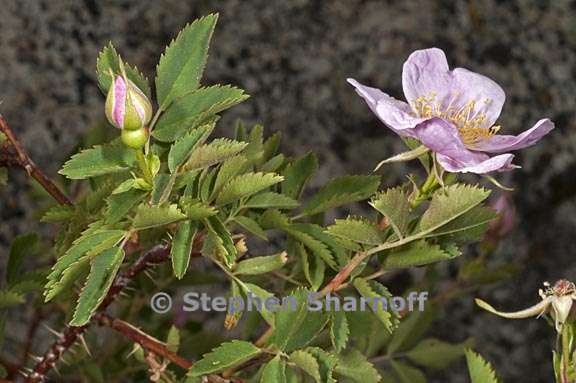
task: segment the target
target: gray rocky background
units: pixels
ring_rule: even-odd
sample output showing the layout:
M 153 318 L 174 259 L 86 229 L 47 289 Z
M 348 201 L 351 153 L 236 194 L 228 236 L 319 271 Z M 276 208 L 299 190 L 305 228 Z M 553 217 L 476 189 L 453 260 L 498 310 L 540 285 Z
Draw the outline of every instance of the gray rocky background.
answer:
M 496 255 L 501 259 L 525 259 L 525 269 L 513 280 L 479 293 L 506 308 L 520 308 L 537 300 L 537 291 L 542 281 L 565 277 L 575 279 L 576 191 L 576 127 L 575 123 L 576 87 L 576 3 L 565 0 L 466 1 L 298 0 L 123 0 L 1 0 L 0 11 L 0 111 L 13 126 L 36 162 L 50 174 L 54 174 L 87 129 L 103 116 L 103 99 L 96 85 L 94 71 L 98 50 L 111 39 L 125 58 L 151 76 L 162 48 L 184 24 L 199 16 L 218 10 L 221 16 L 213 42 L 205 83 L 228 82 L 244 88 L 253 98 L 224 117 L 219 133 L 230 135 L 235 118 L 264 123 L 269 130 L 284 132 L 284 148 L 295 155 L 314 149 L 321 156 L 321 182 L 332 176 L 355 172 L 368 172 L 376 162 L 402 148 L 399 140 L 379 123 L 344 80 L 349 75 L 401 97 L 401 65 L 412 50 L 435 45 L 445 50 L 452 66 L 463 66 L 490 76 L 504 87 L 508 99 L 500 122 L 505 133 L 518 133 L 546 115 L 554 120 L 558 127 L 542 144 L 517 154 L 516 160 L 524 168 L 499 178 L 518 189 L 514 196 L 519 210 L 519 225 Z M 448 307 L 449 322 L 437 328 L 435 335 L 456 341 L 475 336 L 478 350 L 494 363 L 506 382 L 551 382 L 550 355 L 554 340 L 552 332 L 543 321 L 505 321 L 477 311 L 467 297 Z M 15 235 L 29 229 L 34 201 L 20 192 L 27 186 L 21 173 L 11 172 L 11 186 L 0 192 L 0 253 Z M 407 168 L 400 165 L 385 168 L 384 183 L 392 184 L 400 181 Z M 467 382 L 463 363 L 437 382 Z

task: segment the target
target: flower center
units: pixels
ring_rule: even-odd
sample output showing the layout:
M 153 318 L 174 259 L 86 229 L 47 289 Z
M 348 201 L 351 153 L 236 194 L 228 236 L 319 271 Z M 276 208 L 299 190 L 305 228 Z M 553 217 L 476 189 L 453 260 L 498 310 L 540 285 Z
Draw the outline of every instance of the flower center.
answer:
M 440 102 L 435 102 L 436 92 L 432 92 L 427 96 L 421 96 L 416 99 L 412 106 L 417 116 L 424 118 L 439 117 L 451 122 L 456 126 L 465 145 L 470 145 L 491 137 L 499 131 L 500 126 L 485 127 L 486 117 L 486 113 L 474 113 L 476 105 L 476 101 L 470 101 L 460 108 L 453 107 L 453 102 L 456 97 L 453 98 L 446 107 L 443 107 Z M 484 103 L 490 103 L 491 99 L 485 99 Z

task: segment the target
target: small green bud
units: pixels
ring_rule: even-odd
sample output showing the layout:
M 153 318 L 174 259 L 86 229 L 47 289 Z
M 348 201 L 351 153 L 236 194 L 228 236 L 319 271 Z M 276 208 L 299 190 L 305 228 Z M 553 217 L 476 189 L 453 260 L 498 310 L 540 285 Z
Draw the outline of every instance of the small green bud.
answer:
M 124 129 L 121 134 L 122 141 L 125 145 L 134 149 L 140 149 L 145 145 L 148 140 L 148 131 L 144 128 L 136 130 L 128 130 Z

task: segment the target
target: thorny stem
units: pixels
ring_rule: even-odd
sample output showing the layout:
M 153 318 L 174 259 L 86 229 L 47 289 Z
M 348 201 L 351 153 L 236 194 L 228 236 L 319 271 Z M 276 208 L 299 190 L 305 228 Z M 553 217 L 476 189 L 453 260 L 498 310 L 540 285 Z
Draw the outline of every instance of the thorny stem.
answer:
M 125 271 L 117 275 L 105 298 L 98 308 L 93 320 L 101 325 L 105 325 L 119 332 L 140 345 L 148 351 L 165 358 L 187 370 L 192 366 L 191 362 L 168 350 L 162 343 L 128 323 L 105 314 L 106 309 L 111 305 L 125 287 L 139 274 L 151 266 L 168 260 L 170 256 L 171 245 L 157 245 L 143 255 Z M 4 118 L 0 114 L 0 130 L 6 137 L 10 146 L 14 149 L 16 156 L 5 153 L 0 153 L 0 166 L 22 166 L 60 205 L 73 205 L 72 201 L 38 168 L 25 151 Z M 33 383 L 45 381 L 48 372 L 54 367 L 64 353 L 80 339 L 91 324 L 79 327 L 67 326 L 38 362 L 30 373 L 26 375 L 26 383 Z M 209 383 L 244 382 L 239 379 L 228 380 L 216 375 L 211 375 L 207 378 Z M 30 328 L 31 336 L 35 333 L 41 319 L 39 315 Z M 31 345 L 31 338 L 25 347 L 24 360 L 27 355 Z M 1 363 L 17 372 L 20 367 Z M 10 383 L 9 380 L 0 379 L 0 383 Z
M 35 164 L 27 154 L 20 143 L 15 136 L 12 130 L 4 119 L 0 114 L 0 130 L 6 137 L 8 141 L 16 153 L 17 161 L 18 165 L 25 169 L 28 174 L 32 177 L 61 205 L 72 205 L 71 201 Z M 15 164 L 14 159 L 11 160 L 12 164 Z
M 104 313 L 96 315 L 95 319 L 99 325 L 112 328 L 137 343 L 145 349 L 157 355 L 165 358 L 184 369 L 188 369 L 192 366 L 192 362 L 185 359 L 179 356 L 175 353 L 167 349 L 164 343 L 154 338 L 128 323 L 119 319 L 110 316 Z
M 103 313 L 117 297 L 122 290 L 140 273 L 150 266 L 163 262 L 169 259 L 170 253 L 170 245 L 157 245 L 144 254 L 127 269 L 119 274 L 115 279 L 105 298 L 100 305 L 97 311 L 99 313 Z M 25 382 L 30 383 L 36 383 L 44 381 L 48 372 L 52 369 L 59 360 L 63 353 L 69 349 L 83 334 L 87 329 L 89 325 L 78 327 L 67 326 L 59 337 L 46 352 L 27 377 Z

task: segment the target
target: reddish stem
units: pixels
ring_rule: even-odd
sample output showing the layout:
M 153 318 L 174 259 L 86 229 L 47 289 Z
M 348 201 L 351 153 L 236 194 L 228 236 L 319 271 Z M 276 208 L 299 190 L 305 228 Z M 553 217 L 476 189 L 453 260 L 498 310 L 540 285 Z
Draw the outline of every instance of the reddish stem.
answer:
M 170 245 L 158 245 L 153 248 L 144 254 L 133 264 L 127 269 L 119 274 L 116 278 L 106 297 L 97 310 L 100 314 L 105 311 L 115 299 L 122 290 L 141 272 L 150 266 L 166 261 L 170 255 Z M 70 348 L 86 330 L 89 325 L 79 327 L 67 326 L 57 340 L 46 352 L 42 358 L 27 377 L 25 382 L 30 383 L 37 383 L 45 380 L 47 373 L 53 368 L 64 352 Z
M 192 366 L 192 362 L 189 361 L 168 350 L 163 343 L 143 332 L 137 328 L 126 322 L 116 318 L 113 318 L 105 313 L 101 313 L 95 318 L 100 325 L 109 327 L 121 333 L 121 334 L 137 343 L 145 349 L 153 353 L 169 360 L 173 363 L 187 370 Z
M 25 169 L 29 175 L 35 179 L 60 205 L 72 205 L 72 203 L 67 196 L 63 194 L 57 186 L 39 169 L 27 154 L 20 143 L 15 136 L 12 130 L 2 116 L 0 114 L 0 130 L 6 137 L 8 141 L 16 153 L 17 161 L 18 165 Z M 4 163 L 14 165 L 16 162 L 14 158 L 9 157 L 3 161 Z

